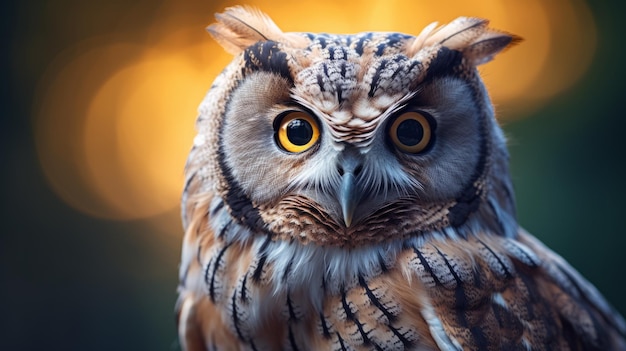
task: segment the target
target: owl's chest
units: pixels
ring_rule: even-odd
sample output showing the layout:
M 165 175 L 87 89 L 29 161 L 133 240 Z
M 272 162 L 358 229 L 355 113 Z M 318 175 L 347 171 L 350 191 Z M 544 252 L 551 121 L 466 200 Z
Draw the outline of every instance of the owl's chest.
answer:
M 224 244 L 213 249 L 205 272 L 205 282 L 210 296 L 228 329 L 239 341 L 244 349 L 259 350 L 424 350 L 437 349 L 422 314 L 423 308 L 431 304 L 418 280 L 407 280 L 400 269 L 384 262 L 378 251 L 363 250 L 356 255 L 347 255 L 339 250 L 321 251 L 309 247 L 269 241 L 264 239 L 246 246 Z
M 251 233 L 228 221 L 220 235 L 203 247 L 199 258 L 203 273 L 203 286 L 222 324 L 221 330 L 227 331 L 239 349 L 264 350 L 435 350 L 442 346 L 453 348 L 469 348 L 491 345 L 486 350 L 511 347 L 531 334 L 547 344 L 556 342 L 549 337 L 557 330 L 549 332 L 533 326 L 538 321 L 553 319 L 552 311 L 533 306 L 542 303 L 541 290 L 534 285 L 529 275 L 536 266 L 534 255 L 514 239 L 480 234 L 463 239 L 435 235 L 354 249 L 328 248 L 277 240 Z M 505 335 L 502 339 L 488 339 L 494 335 Z M 529 315 L 525 306 L 532 306 L 533 313 Z M 516 265 L 525 267 L 517 273 Z

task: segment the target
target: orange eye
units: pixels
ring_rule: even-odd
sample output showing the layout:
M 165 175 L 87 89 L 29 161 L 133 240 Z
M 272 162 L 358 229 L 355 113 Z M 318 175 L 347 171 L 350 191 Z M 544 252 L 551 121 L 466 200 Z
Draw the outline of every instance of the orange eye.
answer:
M 282 116 L 280 120 L 277 132 L 277 140 L 280 146 L 286 151 L 294 153 L 299 153 L 307 150 L 313 146 L 319 138 L 319 128 L 315 119 L 308 114 L 300 111 L 291 111 Z
M 409 111 L 401 114 L 394 120 L 389 129 L 389 135 L 394 145 L 401 151 L 414 154 L 425 150 L 430 144 L 432 133 L 431 128 L 431 124 L 428 118 L 419 112 Z

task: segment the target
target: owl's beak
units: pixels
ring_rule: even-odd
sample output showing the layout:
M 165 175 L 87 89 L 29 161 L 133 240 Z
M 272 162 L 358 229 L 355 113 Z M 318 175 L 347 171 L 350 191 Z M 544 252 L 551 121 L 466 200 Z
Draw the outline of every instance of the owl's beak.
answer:
M 342 215 L 345 226 L 349 228 L 352 223 L 354 214 L 362 197 L 362 191 L 358 185 L 357 178 L 362 169 L 363 161 L 359 155 L 351 149 L 346 149 L 338 167 L 341 178 L 341 182 L 337 197 L 341 207 Z
M 342 178 L 339 198 L 341 206 L 343 217 L 344 222 L 346 227 L 349 227 L 351 224 L 354 211 L 358 204 L 359 198 L 358 192 L 354 191 L 355 185 L 356 180 L 353 172 L 347 172 L 342 175 Z

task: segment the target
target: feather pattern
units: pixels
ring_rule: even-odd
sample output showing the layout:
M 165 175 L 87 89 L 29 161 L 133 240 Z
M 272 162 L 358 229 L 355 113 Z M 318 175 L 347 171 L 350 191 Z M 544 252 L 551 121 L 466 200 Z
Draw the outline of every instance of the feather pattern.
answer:
M 517 224 L 505 139 L 475 66 L 486 62 L 520 39 L 489 28 L 486 20 L 462 17 L 444 26 L 429 25 L 416 37 L 398 33 L 363 33 L 352 35 L 283 33 L 269 17 L 251 8 L 235 7 L 215 16 L 218 22 L 207 29 L 235 59 L 219 76 L 200 107 L 197 135 L 187 163 L 182 212 L 185 235 L 182 249 L 177 320 L 181 344 L 184 350 L 625 350 L 626 323 L 591 284 L 559 257 Z M 280 138 L 284 117 L 294 114 L 310 116 L 284 128 L 289 140 L 289 128 L 305 123 L 320 136 L 306 151 L 288 152 Z M 416 153 L 401 151 L 397 142 L 408 142 L 431 135 L 428 147 Z M 413 134 L 401 136 L 395 126 L 411 129 Z M 345 209 L 354 210 L 348 222 L 344 214 Z M 402 118 L 416 118 L 403 126 Z

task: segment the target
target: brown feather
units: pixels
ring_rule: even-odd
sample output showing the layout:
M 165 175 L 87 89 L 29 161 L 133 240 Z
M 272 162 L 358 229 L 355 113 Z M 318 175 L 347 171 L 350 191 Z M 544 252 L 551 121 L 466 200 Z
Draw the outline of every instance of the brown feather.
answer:
M 520 37 L 488 28 L 488 21 L 480 18 L 459 17 L 448 24 L 435 28 L 435 23 L 428 26 L 418 35 L 408 47 L 407 51 L 409 55 L 414 55 L 424 48 L 442 46 L 449 49 L 461 51 L 469 64 L 476 66 L 491 61 L 496 54 L 509 47 L 521 41 Z
M 274 41 L 288 44 L 293 47 L 302 47 L 308 42 L 304 37 L 291 33 L 283 33 L 270 17 L 257 9 L 251 7 L 241 6 L 235 6 L 227 9 L 224 13 L 216 14 L 217 23 L 209 26 L 207 30 L 214 38 L 225 50 L 233 55 L 237 55 L 246 48 L 260 41 Z

